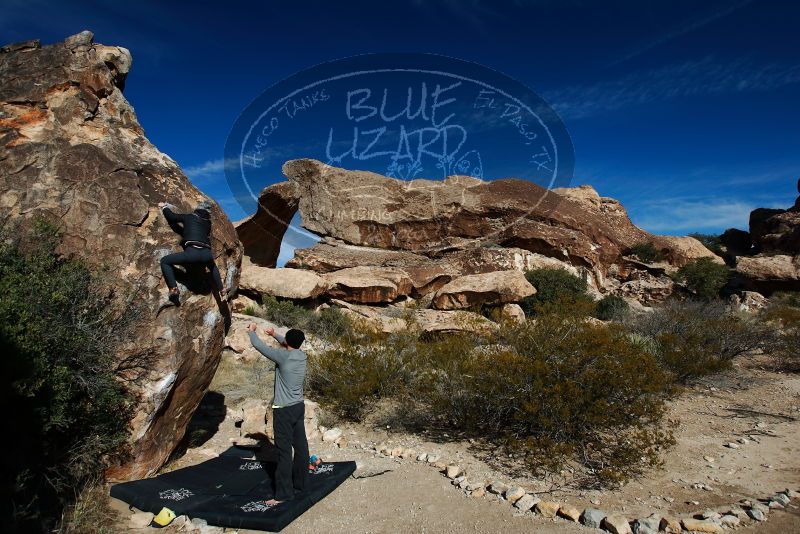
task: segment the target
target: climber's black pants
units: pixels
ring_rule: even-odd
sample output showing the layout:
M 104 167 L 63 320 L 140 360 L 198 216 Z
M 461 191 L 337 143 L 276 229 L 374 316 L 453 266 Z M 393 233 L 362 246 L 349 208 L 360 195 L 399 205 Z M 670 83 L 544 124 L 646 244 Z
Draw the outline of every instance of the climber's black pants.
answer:
M 169 289 L 177 288 L 177 284 L 174 271 L 174 265 L 189 265 L 194 264 L 206 266 L 211 270 L 212 277 L 217 290 L 221 290 L 223 287 L 219 271 L 214 261 L 213 255 L 210 249 L 189 246 L 183 252 L 170 254 L 163 257 L 160 261 L 161 269 L 166 282 Z
M 278 459 L 275 474 L 275 499 L 281 501 L 293 498 L 294 491 L 304 491 L 308 474 L 309 450 L 304 424 L 304 418 L 305 406 L 303 401 L 289 406 L 273 409 L 273 424 L 275 445 L 278 450 Z M 294 449 L 294 456 L 292 459 L 292 449 Z

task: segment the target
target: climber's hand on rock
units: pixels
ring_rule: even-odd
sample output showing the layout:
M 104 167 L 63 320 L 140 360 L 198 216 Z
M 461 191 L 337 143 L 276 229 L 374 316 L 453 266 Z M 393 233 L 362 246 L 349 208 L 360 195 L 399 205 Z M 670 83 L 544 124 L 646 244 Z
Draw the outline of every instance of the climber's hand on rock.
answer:
M 257 327 L 254 323 L 250 323 L 247 328 L 249 330 L 247 331 L 255 332 L 257 331 Z
M 159 202 L 158 205 L 159 208 L 162 209 L 166 207 L 168 205 L 164 202 Z
M 266 334 L 274 337 L 275 332 L 274 328 L 270 327 L 266 327 L 264 331 Z

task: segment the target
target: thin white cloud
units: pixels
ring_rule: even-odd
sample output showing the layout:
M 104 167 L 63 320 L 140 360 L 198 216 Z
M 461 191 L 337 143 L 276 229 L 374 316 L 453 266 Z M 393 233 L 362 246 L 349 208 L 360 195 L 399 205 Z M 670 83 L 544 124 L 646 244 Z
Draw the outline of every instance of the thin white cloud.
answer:
M 704 232 L 708 231 L 717 232 L 729 228 L 748 229 L 750 211 L 760 207 L 781 207 L 774 204 L 767 206 L 737 199 L 706 199 L 664 198 L 657 201 L 643 203 L 632 210 L 631 218 L 636 225 L 650 232 L 674 234 L 679 233 Z
M 222 159 L 210 160 L 198 165 L 184 167 L 184 172 L 193 182 L 196 180 L 201 180 L 211 177 L 217 177 L 224 172 L 226 168 L 235 168 L 239 161 L 235 159 Z
M 717 61 L 712 55 L 702 59 L 683 62 L 641 72 L 631 73 L 620 78 L 587 85 L 580 85 L 549 92 L 544 95 L 562 117 L 581 118 L 636 105 L 687 97 L 727 93 L 743 93 L 769 90 L 800 82 L 800 64 L 768 63 L 759 65 L 748 58 L 725 62 Z
M 752 2 L 752 0 L 738 0 L 740 1 L 730 3 L 720 9 L 715 10 L 692 19 L 680 26 L 661 35 L 657 36 L 653 39 L 629 52 L 613 62 L 609 66 L 617 65 L 639 56 L 655 48 L 682 36 L 702 28 L 744 7 Z

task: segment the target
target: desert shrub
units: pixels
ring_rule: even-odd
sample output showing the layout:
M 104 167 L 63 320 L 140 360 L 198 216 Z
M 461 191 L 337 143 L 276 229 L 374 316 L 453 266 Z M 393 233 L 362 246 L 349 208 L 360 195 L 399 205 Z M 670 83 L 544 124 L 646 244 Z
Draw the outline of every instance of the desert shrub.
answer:
M 112 534 L 117 531 L 114 524 L 115 515 L 109 504 L 107 496 L 107 491 L 101 480 L 88 483 L 72 504 L 66 507 L 62 522 L 57 532 L 61 534 Z
M 582 313 L 589 309 L 582 304 L 593 302 L 587 293 L 587 282 L 563 269 L 555 268 L 539 268 L 525 272 L 526 279 L 537 289 L 537 293 L 524 299 L 520 304 L 528 317 L 537 313 L 537 308 L 544 306 L 551 310 L 556 305 L 570 307 L 575 304 L 575 312 Z M 585 314 L 591 314 L 590 310 Z M 539 310 L 543 313 L 547 312 Z
M 59 237 L 52 227 L 40 222 L 32 236 L 24 236 L 25 252 L 7 238 L 0 247 L 0 350 L 2 354 L 2 375 L 7 382 L 2 392 L 6 428 L 13 429 L 14 453 L 3 462 L 4 506 L 4 531 L 48 532 L 54 528 L 64 508 L 86 484 L 97 480 L 108 461 L 125 441 L 132 402 L 120 374 L 132 380 L 136 365 L 143 363 L 132 357 L 120 362 L 114 355 L 127 338 L 136 306 L 122 305 L 113 293 L 103 290 L 104 284 L 79 261 L 57 256 L 54 252 Z
M 449 342 L 441 350 L 453 352 L 448 366 L 430 375 L 432 384 L 422 392 L 429 395 L 435 412 L 446 415 L 453 427 L 500 438 L 513 449 L 523 453 L 533 471 L 543 474 L 557 472 L 569 461 L 582 462 L 593 481 L 602 484 L 618 482 L 658 463 L 658 447 L 670 443 L 669 432 L 662 429 L 667 377 L 654 358 L 630 342 L 621 327 L 592 326 L 580 318 L 554 314 L 547 314 L 501 334 L 494 344 L 473 351 L 466 359 L 458 343 Z
M 326 339 L 332 339 L 347 335 L 350 331 L 351 325 L 350 320 L 337 308 L 330 307 L 316 312 L 296 304 L 289 300 L 280 299 L 269 295 L 263 295 L 261 306 L 253 311 L 252 315 L 261 317 L 282 326 L 299 329 Z
M 398 393 L 409 382 L 405 375 L 408 363 L 416 349 L 417 337 L 411 332 L 388 335 L 381 335 L 370 332 L 362 332 L 363 335 L 352 335 L 342 338 L 336 347 L 308 360 L 307 385 L 321 403 L 338 416 L 348 420 L 359 421 L 377 400 L 388 398 Z
M 614 295 L 607 295 L 597 302 L 596 307 L 595 317 L 602 320 L 621 320 L 627 315 L 630 309 L 629 303 L 621 297 Z
M 712 234 L 692 233 L 688 236 L 694 238 L 695 238 L 709 250 L 719 256 L 723 256 L 724 253 L 722 247 L 721 236 Z
M 629 254 L 634 256 L 643 262 L 648 263 L 663 261 L 664 259 L 663 253 L 659 250 L 656 247 L 652 242 L 644 242 L 633 245 L 629 250 Z
M 349 419 L 362 419 L 380 399 L 391 400 L 399 406 L 397 417 L 403 422 L 484 439 L 498 446 L 505 446 L 528 459 L 528 466 L 537 473 L 552 474 L 573 460 L 583 464 L 592 482 L 603 484 L 620 481 L 658 463 L 658 447 L 670 445 L 670 430 L 662 428 L 664 397 L 668 389 L 665 374 L 654 357 L 629 340 L 621 327 L 593 327 L 574 314 L 546 313 L 518 327 L 508 327 L 489 339 L 465 333 L 424 336 L 411 332 L 362 339 L 309 359 L 309 385 L 324 406 Z
M 730 276 L 730 271 L 728 267 L 714 262 L 711 258 L 703 257 L 695 260 L 685 265 L 678 270 L 674 276 L 675 280 L 679 282 L 685 283 L 687 288 L 698 297 L 704 299 L 712 299 L 718 297 L 721 290 L 726 284 Z
M 628 327 L 638 338 L 638 343 L 649 350 L 677 381 L 685 383 L 702 376 L 727 368 L 734 358 L 769 345 L 774 339 L 772 329 L 757 317 L 734 313 L 720 301 L 668 301 L 651 312 L 628 318 Z
M 779 358 L 779 366 L 786 370 L 795 372 L 800 371 L 800 306 L 792 305 L 794 301 L 791 295 L 780 295 L 777 299 L 773 298 L 774 303 L 762 312 L 762 317 L 768 326 L 775 328 L 776 332 L 774 343 L 766 349 Z
M 770 298 L 773 308 L 778 307 L 785 307 L 787 310 L 791 308 L 800 308 L 800 292 L 774 292 Z

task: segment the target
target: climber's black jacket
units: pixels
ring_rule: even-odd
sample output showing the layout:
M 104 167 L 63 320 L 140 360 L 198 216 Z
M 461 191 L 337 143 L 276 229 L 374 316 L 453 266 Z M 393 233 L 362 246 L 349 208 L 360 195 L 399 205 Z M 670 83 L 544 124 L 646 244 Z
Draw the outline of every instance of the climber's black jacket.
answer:
M 164 215 L 171 227 L 179 233 L 182 237 L 181 246 L 185 248 L 192 245 L 210 249 L 210 242 L 211 224 L 210 215 L 207 210 L 199 209 L 187 214 L 176 213 L 166 206 L 163 210 Z M 179 222 L 181 227 L 176 226 Z

